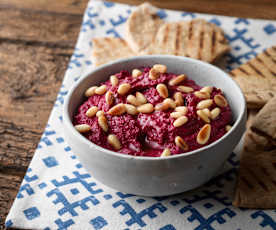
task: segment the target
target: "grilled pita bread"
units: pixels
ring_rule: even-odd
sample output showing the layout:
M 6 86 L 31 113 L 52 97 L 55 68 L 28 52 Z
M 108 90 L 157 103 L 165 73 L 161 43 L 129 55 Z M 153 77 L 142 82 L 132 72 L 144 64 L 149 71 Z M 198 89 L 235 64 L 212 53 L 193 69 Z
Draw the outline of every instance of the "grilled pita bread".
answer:
M 185 21 L 166 23 L 162 25 L 158 31 L 154 40 L 142 53 L 145 54 L 172 54 L 181 56 L 185 56 L 201 60 L 208 62 L 213 62 L 230 50 L 230 48 L 223 34 L 223 31 L 217 26 L 204 20 L 200 19 L 195 19 L 190 21 Z
M 253 208 L 276 208 L 276 148 L 269 139 L 252 131 L 251 127 L 255 123 L 260 112 L 256 110 L 249 110 L 247 125 L 244 142 L 244 148 L 241 156 L 239 173 L 233 205 L 240 207 Z
M 133 56 L 137 55 L 132 51 L 124 40 L 120 38 L 104 37 L 102 38 L 94 38 L 92 42 L 93 42 L 92 60 L 93 60 L 95 66 L 98 66 L 106 63 L 120 58 L 124 58 Z
M 271 208 L 276 208 L 276 149 L 270 151 L 262 151 L 248 152 L 244 151 L 242 156 L 238 180 L 234 200 L 232 204 L 238 207 L 253 208 L 264 208 L 262 209 Z
M 126 23 L 126 30 L 125 37 L 127 42 L 131 48 L 134 52 L 138 52 L 142 51 L 147 48 L 154 39 L 159 28 L 164 22 L 157 14 L 157 8 L 148 3 L 143 3 L 134 10 L 129 17 Z
M 248 112 L 248 118 L 246 126 L 246 130 L 244 140 L 244 150 L 247 152 L 253 152 L 257 150 L 259 151 L 263 151 L 263 150 L 267 151 L 271 150 L 275 147 L 271 141 L 267 138 L 254 132 L 251 130 L 252 124 L 256 118 L 257 115 L 259 111 L 250 109 Z
M 240 86 L 245 96 L 247 102 L 248 108 L 260 108 L 266 104 L 272 97 L 276 96 L 276 45 L 266 50 L 255 58 L 251 59 L 251 60 L 230 72 L 233 78 Z
M 272 141 L 276 146 L 276 97 L 274 97 L 261 109 L 252 123 L 252 130 L 261 135 L 267 138 Z

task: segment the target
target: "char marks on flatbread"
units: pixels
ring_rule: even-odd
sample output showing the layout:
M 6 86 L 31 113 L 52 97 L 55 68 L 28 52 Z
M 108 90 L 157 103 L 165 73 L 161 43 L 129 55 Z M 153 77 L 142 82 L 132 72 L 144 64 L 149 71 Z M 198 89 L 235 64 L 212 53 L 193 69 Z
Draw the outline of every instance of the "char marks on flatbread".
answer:
M 154 39 L 159 28 L 164 22 L 157 14 L 157 8 L 148 3 L 144 3 L 139 6 L 132 12 L 127 21 L 126 25 L 126 29 L 125 38 L 132 50 L 139 52 L 147 48 Z
M 276 143 L 276 95 L 275 97 L 268 101 L 268 102 L 260 111 L 252 123 L 252 125 L 251 129 L 257 133 L 266 137 L 273 142 Z
M 233 205 L 240 207 L 251 208 L 276 208 L 276 146 L 272 143 L 270 139 L 256 133 L 251 129 L 254 123 L 259 119 L 258 116 L 265 107 L 261 110 L 258 114 L 256 110 L 249 110 L 249 113 L 247 125 L 247 130 L 245 134 L 244 146 L 240 162 L 240 167 Z
M 154 40 L 147 49 L 144 50 L 143 54 L 172 54 L 181 56 L 185 56 L 201 60 L 208 62 L 213 62 L 231 49 L 229 47 L 221 29 L 217 26 L 204 20 L 200 19 L 195 19 L 190 21 L 185 21 L 166 23 L 162 25 L 158 31 Z
M 271 150 L 275 147 L 271 141 L 267 138 L 254 132 L 251 130 L 252 124 L 256 118 L 257 114 L 258 114 L 258 110 L 252 110 L 252 109 L 248 111 L 248 115 L 247 126 L 246 132 L 244 138 L 244 150 L 247 152 L 253 152 L 257 150 L 263 151 L 263 150 L 267 151 Z
M 242 89 L 245 96 L 247 102 L 248 108 L 260 108 L 273 97 L 276 96 L 276 46 L 269 48 L 246 63 L 237 68 L 230 72 L 230 73 L 234 79 L 239 84 Z
M 251 208 L 276 208 L 276 149 L 269 151 L 243 152 L 243 156 L 241 160 L 241 163 L 235 196 L 233 203 L 233 205 L 240 207 Z
M 104 37 L 102 38 L 94 38 L 92 42 L 93 42 L 92 60 L 93 60 L 95 66 L 98 66 L 106 63 L 120 58 L 124 58 L 134 56 L 136 55 L 130 48 L 126 42 L 122 39 L 120 38 Z

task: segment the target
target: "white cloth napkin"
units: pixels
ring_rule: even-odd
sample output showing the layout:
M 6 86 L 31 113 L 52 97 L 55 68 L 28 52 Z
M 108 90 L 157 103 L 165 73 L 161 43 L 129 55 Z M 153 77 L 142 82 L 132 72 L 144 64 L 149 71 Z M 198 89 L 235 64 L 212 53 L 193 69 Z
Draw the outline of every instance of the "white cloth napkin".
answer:
M 122 193 L 111 189 L 96 181 L 82 166 L 63 138 L 62 115 L 63 101 L 72 85 L 93 68 L 91 60 L 92 43 L 90 38 L 104 36 L 122 36 L 125 22 L 134 7 L 126 5 L 93 0 L 89 2 L 84 17 L 75 51 L 71 58 L 64 80 L 43 135 L 6 221 L 6 227 L 41 229 L 75 229 L 79 230 L 92 229 L 109 229 L 113 230 L 126 229 L 136 230 L 141 229 L 166 230 L 185 229 L 207 230 L 220 229 L 233 230 L 276 229 L 276 212 L 272 210 L 248 210 L 236 208 L 231 205 L 238 164 L 238 156 L 233 153 L 226 163 L 224 172 L 204 186 L 192 191 L 175 196 L 146 198 Z M 231 52 L 228 56 L 227 71 L 243 63 L 265 48 L 272 46 L 276 39 L 276 21 L 245 19 L 219 16 L 167 10 L 159 10 L 160 17 L 167 21 L 186 20 L 199 17 L 221 26 L 225 32 L 232 48 Z

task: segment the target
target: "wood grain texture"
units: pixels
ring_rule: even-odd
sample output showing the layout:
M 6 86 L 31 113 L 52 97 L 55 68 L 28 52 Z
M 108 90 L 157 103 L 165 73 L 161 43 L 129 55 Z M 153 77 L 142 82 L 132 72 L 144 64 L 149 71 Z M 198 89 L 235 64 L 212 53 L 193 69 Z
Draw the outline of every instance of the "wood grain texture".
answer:
M 79 28 L 82 18 L 81 16 L 77 15 L 56 14 L 52 14 L 48 12 L 44 13 L 34 11 L 13 9 L 0 8 L 0 26 L 1 32 L 0 41 L 18 42 L 22 40 L 27 41 L 32 45 L 51 45 L 57 47 L 74 47 L 75 40 L 78 34 Z
M 5 229 L 4 224 L 3 224 L 7 214 L 17 193 L 17 191 L 20 185 L 22 180 L 21 176 L 14 175 L 10 175 L 2 172 L 1 167 L 0 170 L 0 230 Z
M 223 15 L 230 16 L 238 17 L 251 18 L 276 19 L 276 1 L 272 0 L 262 0 L 264 1 L 256 0 L 228 0 L 224 1 L 218 0 L 185 0 L 181 1 L 177 0 L 149 0 L 147 1 L 158 7 L 179 10 L 194 12 L 202 13 Z M 141 4 L 144 0 L 114 0 L 114 2 L 127 3 L 127 4 L 136 5 Z
M 0 47 L 0 67 L 1 71 L 0 86 L 0 103 L 2 108 L 0 111 L 0 148 L 3 152 L 0 156 L 0 164 L 5 168 L 25 170 L 30 160 L 50 112 L 62 79 L 70 54 L 66 54 L 64 50 L 55 48 L 29 46 L 22 44 L 13 44 L 3 43 Z M 13 57 L 16 52 L 16 58 Z
M 85 10 L 88 0 L 1 0 L 0 3 L 0 7 L 3 8 L 12 8 L 27 9 L 31 9 L 31 11 L 38 11 L 42 13 L 49 12 L 55 13 L 74 14 L 78 14 L 82 16 L 84 10 Z
M 63 77 L 69 58 L 72 53 L 79 31 L 83 13 L 88 0 L 0 0 L 0 7 L 0 230 L 4 228 L 4 221 L 15 196 L 47 121 Z M 230 1 L 208 0 L 179 1 L 175 0 L 148 0 L 155 5 L 161 7 L 186 11 L 219 14 L 241 17 L 276 19 L 276 0 L 234 0 Z M 137 5 L 144 1 L 138 0 L 114 0 L 120 2 Z
M 0 229 L 4 229 L 4 221 L 10 207 L 17 192 L 20 183 L 24 175 L 47 121 L 58 91 L 77 38 L 82 18 L 82 15 L 43 11 L 24 9 L 20 6 L 15 8 L 2 7 L 1 2 L 0 7 L 0 110 L 0 225 Z
M 190 1 L 186 0 L 182 1 L 176 0 L 146 0 L 149 2 L 159 7 L 164 8 L 187 11 L 223 15 L 234 16 L 236 17 L 272 19 L 276 20 L 276 0 L 228 0 L 224 1 L 218 0 L 194 0 Z M 33 11 L 45 11 L 62 13 L 69 14 L 75 14 L 82 15 L 88 1 L 89 0 L 58 0 L 60 1 L 52 0 L 1 0 L 0 6 L 7 8 L 12 8 L 16 7 L 19 8 L 30 9 Z M 112 0 L 115 2 L 124 3 L 134 5 L 138 5 L 144 2 L 143 0 Z

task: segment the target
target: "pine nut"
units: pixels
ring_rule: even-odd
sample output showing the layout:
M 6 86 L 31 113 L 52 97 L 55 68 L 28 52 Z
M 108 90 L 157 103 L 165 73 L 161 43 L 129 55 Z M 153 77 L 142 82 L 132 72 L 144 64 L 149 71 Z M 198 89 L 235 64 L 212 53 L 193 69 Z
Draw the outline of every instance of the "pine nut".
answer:
M 122 84 L 121 84 L 118 88 L 117 92 L 121 95 L 125 95 L 126 94 L 130 91 L 131 87 L 132 86 L 128 83 L 124 83 Z
M 188 118 L 186 116 L 182 116 L 178 118 L 174 121 L 173 126 L 175 127 L 179 127 L 185 124 L 186 122 L 187 124 Z
M 213 103 L 213 100 L 211 99 L 207 99 L 203 100 L 198 103 L 196 108 L 198 109 L 202 109 L 210 107 Z
M 87 117 L 91 117 L 95 116 L 98 111 L 98 107 L 97 106 L 93 106 L 91 107 L 86 111 L 86 115 Z
M 137 99 L 134 95 L 128 95 L 127 98 L 127 102 L 135 106 L 139 106 L 140 104 Z
M 188 150 L 188 146 L 186 142 L 179 136 L 178 135 L 175 139 L 175 142 L 176 146 L 177 146 L 183 150 L 186 151 Z
M 121 149 L 121 144 L 119 140 L 116 135 L 112 134 L 109 134 L 107 138 L 108 143 L 116 150 L 117 150 Z
M 184 105 L 184 100 L 181 92 L 176 92 L 174 95 L 175 102 L 177 106 L 181 106 Z
M 108 114 L 115 116 L 121 115 L 126 112 L 126 109 L 124 104 L 120 103 L 121 104 L 118 104 L 112 107 L 108 112 Z
M 96 88 L 95 91 L 96 94 L 101 95 L 105 94 L 107 90 L 107 86 L 106 85 L 102 85 L 102 86 Z
M 229 130 L 233 127 L 229 125 L 225 125 L 227 126 L 225 128 L 226 132 L 231 131 Z
M 156 87 L 156 89 L 161 97 L 166 98 L 168 97 L 168 90 L 166 85 L 161 83 L 162 84 L 158 84 Z
M 190 87 L 186 86 L 178 86 L 177 89 L 178 90 L 184 93 L 189 93 L 194 91 L 194 89 Z
M 209 109 L 207 108 L 206 108 L 202 110 L 208 117 L 211 117 L 211 113 Z
M 140 92 L 136 92 L 136 98 L 139 104 L 141 105 L 147 103 L 147 98 Z
M 155 110 L 160 111 L 164 111 L 169 109 L 170 107 L 171 106 L 167 103 L 160 103 L 155 106 Z
M 215 103 L 220 107 L 226 107 L 228 104 L 226 98 L 221 95 L 215 95 L 214 98 Z
M 207 123 L 210 123 L 210 120 L 208 116 L 201 110 L 197 110 L 197 114 L 201 119 Z
M 112 92 L 110 91 L 109 91 L 105 94 L 105 98 L 106 102 L 108 105 L 112 105 L 114 101 L 114 96 Z
M 153 70 L 154 69 L 160 73 L 166 73 L 167 69 L 167 66 L 165 65 L 160 64 L 156 64 L 153 66 Z
M 176 107 L 176 103 L 174 102 L 175 101 L 170 98 L 166 98 L 163 102 L 163 104 L 167 104 L 170 108 L 175 109 Z
M 75 128 L 78 132 L 83 133 L 88 132 L 92 129 L 91 128 L 89 125 L 85 124 L 78 124 L 80 125 L 75 125 Z
M 207 86 L 202 88 L 201 87 L 200 92 L 206 92 L 210 94 L 212 93 L 213 89 L 213 87 L 209 86 Z
M 158 71 L 153 68 L 151 68 L 151 70 L 149 72 L 149 77 L 151 80 L 155 80 L 159 78 L 160 74 Z
M 110 81 L 112 85 L 113 86 L 117 86 L 119 82 L 118 78 L 114 75 L 111 75 L 110 77 Z
M 132 105 L 128 104 L 125 104 L 126 112 L 131 115 L 137 115 L 138 111 L 136 107 Z
M 166 157 L 171 155 L 170 149 L 169 148 L 165 148 L 160 156 L 161 157 Z
M 95 86 L 93 86 L 89 88 L 85 91 L 85 96 L 88 97 L 93 96 L 95 94 L 95 90 L 99 87 Z
M 103 116 L 104 114 L 105 113 L 101 110 L 99 110 L 96 114 L 97 117 Z
M 221 111 L 220 108 L 217 107 L 215 108 L 211 111 L 211 119 L 213 120 L 217 118 Z
M 170 117 L 174 118 L 178 118 L 185 115 L 185 114 L 182 113 L 184 112 L 172 112 L 171 114 L 170 112 Z
M 103 129 L 103 131 L 107 132 L 108 130 L 108 125 L 106 117 L 102 115 L 103 116 L 99 116 L 98 118 L 98 122 L 99 126 Z
M 210 94 L 207 92 L 196 91 L 195 93 L 194 91 L 194 95 L 198 98 L 203 99 L 209 99 L 210 98 Z
M 211 131 L 211 125 L 209 124 L 205 124 L 200 130 L 197 136 L 197 143 L 202 145 L 207 143 L 210 137 Z
M 137 109 L 139 112 L 144 113 L 149 113 L 153 112 L 154 108 L 152 104 L 148 103 L 146 104 L 140 105 Z
M 132 72 L 132 77 L 134 77 L 135 78 L 140 76 L 141 74 L 142 76 L 142 72 L 138 69 L 133 69 Z
M 184 113 L 182 114 L 185 115 L 186 115 L 188 111 L 188 108 L 185 106 L 179 106 L 175 108 L 175 111 L 180 112 Z
M 187 76 L 183 74 L 182 74 L 180 75 L 179 75 L 176 77 L 170 80 L 169 83 L 170 86 L 174 86 L 178 85 L 187 78 Z

